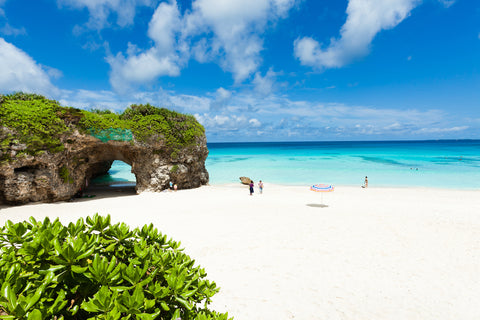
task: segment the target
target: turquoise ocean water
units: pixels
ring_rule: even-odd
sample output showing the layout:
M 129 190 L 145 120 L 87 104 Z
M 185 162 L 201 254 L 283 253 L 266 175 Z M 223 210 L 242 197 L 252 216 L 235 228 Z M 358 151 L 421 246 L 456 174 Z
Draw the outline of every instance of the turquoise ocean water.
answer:
M 262 180 L 267 183 L 295 185 L 308 185 L 316 183 L 327 183 L 335 185 L 349 185 L 358 186 L 363 184 L 364 177 L 368 176 L 370 186 L 416 186 L 463 189 L 480 189 L 480 140 L 443 140 L 441 141 L 393 141 L 359 142 L 280 142 L 258 143 L 209 143 L 208 147 L 210 152 L 206 162 L 211 184 L 237 183 L 240 176 L 247 176 L 255 181 Z M 130 166 L 116 160 L 111 169 L 109 179 L 116 181 L 135 181 L 135 177 L 130 172 Z

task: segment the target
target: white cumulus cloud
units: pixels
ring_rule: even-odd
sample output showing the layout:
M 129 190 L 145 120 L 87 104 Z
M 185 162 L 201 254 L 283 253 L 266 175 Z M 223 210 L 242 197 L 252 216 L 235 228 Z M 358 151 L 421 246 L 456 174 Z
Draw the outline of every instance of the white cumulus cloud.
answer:
M 268 14 L 271 9 L 270 5 L 270 1 L 260 0 L 233 0 L 229 1 L 213 0 L 197 0 L 193 4 L 192 18 L 200 28 L 207 28 L 213 32 L 213 37 L 209 40 L 210 46 L 216 49 L 217 55 L 220 59 L 220 64 L 224 70 L 232 72 L 236 82 L 240 82 L 244 80 L 257 69 L 261 62 L 260 53 L 263 47 L 263 40 L 259 35 L 266 23 Z
M 172 1 L 171 3 L 161 3 L 155 11 L 153 16 L 149 24 L 148 35 L 151 39 L 155 41 L 156 47 L 160 54 L 169 54 L 175 51 L 176 39 L 175 35 L 180 29 L 181 22 L 180 15 L 176 1 Z
M 39 93 L 47 95 L 58 93 L 58 89 L 51 83 L 48 73 L 26 53 L 12 44 L 7 42 L 2 38 L 0 38 L 0 91 L 3 92 L 24 91 L 29 92 Z
M 118 92 L 127 92 L 131 85 L 138 85 L 151 82 L 161 76 L 179 76 L 182 63 L 181 57 L 177 50 L 179 47 L 176 40 L 176 35 L 180 27 L 180 15 L 176 1 L 172 1 L 169 3 L 161 3 L 157 8 L 149 24 L 148 36 L 155 42 L 155 45 L 146 51 L 142 51 L 134 45 L 130 44 L 125 57 L 121 52 L 114 56 L 107 57 L 107 62 L 111 65 L 110 81 L 114 89 Z
M 223 69 L 232 73 L 236 83 L 242 82 L 255 72 L 262 63 L 260 53 L 263 49 L 263 35 L 268 24 L 286 16 L 288 12 L 295 4 L 295 0 L 232 0 L 228 1 L 218 0 L 197 0 L 192 4 L 193 10 L 186 18 L 186 33 L 194 35 L 199 31 L 210 31 L 213 35 L 208 41 L 210 45 L 202 48 L 211 49 L 210 55 L 220 59 L 219 63 Z M 203 58 L 208 55 L 205 51 L 202 55 L 198 50 L 203 47 L 197 47 L 196 55 Z
M 211 102 L 211 109 L 214 110 L 219 110 L 225 107 L 229 101 L 232 96 L 232 92 L 221 87 L 215 91 L 215 100 Z
M 107 57 L 107 62 L 111 65 L 110 81 L 114 89 L 118 92 L 127 92 L 130 88 L 132 84 L 141 84 L 153 81 L 158 77 L 163 75 L 176 76 L 180 75 L 180 69 L 177 63 L 177 57 L 173 55 L 163 55 L 158 52 L 157 48 L 153 48 L 138 55 L 134 55 L 125 57 L 121 52 L 114 56 Z
M 249 124 L 253 127 L 257 128 L 261 126 L 261 122 L 257 119 L 253 118 L 249 120 Z
M 393 28 L 403 21 L 417 5 L 422 2 L 419 0 L 349 0 L 347 11 L 347 19 L 340 31 L 340 36 L 338 39 L 332 38 L 329 45 L 325 48 L 316 40 L 311 37 L 298 38 L 294 43 L 294 56 L 299 59 L 302 65 L 314 67 L 319 69 L 326 68 L 339 68 L 368 53 L 370 48 L 370 44 L 378 32 Z
M 254 74 L 262 63 L 261 54 L 263 47 L 263 37 L 267 26 L 286 16 L 295 3 L 295 0 L 194 0 L 191 9 L 181 14 L 176 0 L 171 0 L 159 4 L 149 24 L 148 35 L 155 44 L 150 48 L 139 50 L 132 54 L 132 50 L 125 55 L 121 53 L 109 56 L 107 60 L 112 68 L 110 81 L 117 91 L 123 90 L 131 84 L 147 84 L 162 76 L 177 76 L 182 68 L 187 65 L 189 59 L 193 58 L 201 63 L 210 62 L 218 63 L 226 72 L 231 72 L 236 83 L 240 83 L 247 79 Z M 154 66 L 147 68 L 150 62 Z
M 276 80 L 277 73 L 273 71 L 273 68 L 270 68 L 267 72 L 262 78 L 262 75 L 258 72 L 256 73 L 254 78 L 252 82 L 253 83 L 255 87 L 255 91 L 259 94 L 263 96 L 267 96 L 273 92 L 274 85 Z

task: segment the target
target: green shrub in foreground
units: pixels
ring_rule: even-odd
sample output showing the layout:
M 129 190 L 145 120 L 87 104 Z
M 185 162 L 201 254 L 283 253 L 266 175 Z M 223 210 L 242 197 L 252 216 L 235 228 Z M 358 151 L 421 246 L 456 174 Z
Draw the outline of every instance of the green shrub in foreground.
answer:
M 29 222 L 13 223 L 9 221 L 0 230 L 0 319 L 165 319 L 228 320 L 228 314 L 221 314 L 207 309 L 213 295 L 219 291 L 215 283 L 204 279 L 206 275 L 205 270 L 194 266 L 194 261 L 179 249 L 180 243 L 169 240 L 151 225 L 131 230 L 124 223 L 110 224 L 110 216 L 104 217 L 96 215 L 70 224 L 65 228 L 58 219 L 52 222 L 47 218 L 42 222 L 30 217 Z

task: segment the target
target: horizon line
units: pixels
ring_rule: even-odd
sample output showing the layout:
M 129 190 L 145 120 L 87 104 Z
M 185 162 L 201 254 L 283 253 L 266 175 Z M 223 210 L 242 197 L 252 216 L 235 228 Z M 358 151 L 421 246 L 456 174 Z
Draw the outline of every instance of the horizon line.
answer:
M 279 141 L 223 141 L 207 142 L 207 144 L 212 143 L 218 143 L 216 144 L 224 143 L 233 144 L 238 143 L 236 144 L 245 143 L 295 143 L 318 142 L 436 142 L 459 141 L 480 141 L 480 139 L 468 138 L 459 138 L 457 139 L 423 139 L 419 140 L 415 139 L 391 140 L 301 140 Z

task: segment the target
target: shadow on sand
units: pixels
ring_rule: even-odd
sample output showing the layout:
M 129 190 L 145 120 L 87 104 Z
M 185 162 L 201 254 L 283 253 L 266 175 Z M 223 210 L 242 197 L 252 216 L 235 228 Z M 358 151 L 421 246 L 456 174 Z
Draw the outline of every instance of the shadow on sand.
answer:
M 80 202 L 98 199 L 112 198 L 119 197 L 132 196 L 136 195 L 135 184 L 120 184 L 116 185 L 90 185 L 85 191 L 81 197 L 76 197 L 69 201 L 76 202 Z
M 329 206 L 325 204 L 324 204 L 306 204 L 306 206 L 318 208 L 325 208 Z
M 84 202 L 109 198 L 124 197 L 136 196 L 135 186 L 124 186 L 120 187 L 102 186 L 93 186 L 86 189 L 82 197 L 75 197 L 69 200 L 53 202 L 49 204 L 60 204 L 66 202 Z M 0 203 L 0 210 L 10 208 L 10 207 L 25 206 L 40 204 L 43 202 L 29 202 L 29 203 L 17 205 L 13 205 L 2 203 Z

